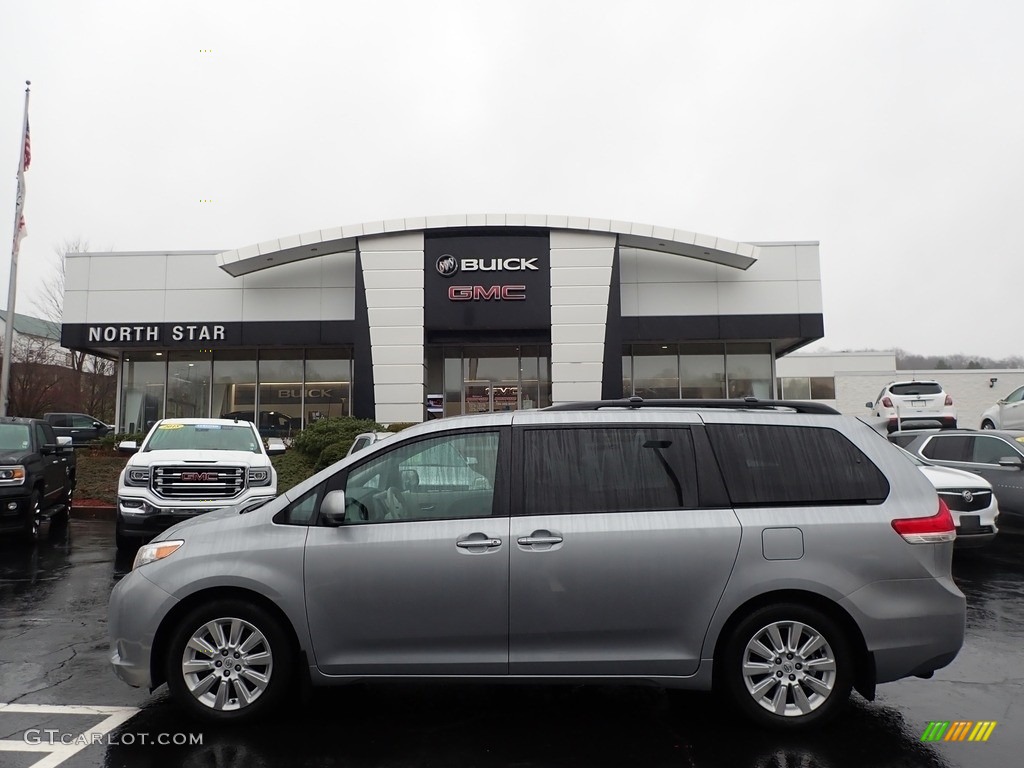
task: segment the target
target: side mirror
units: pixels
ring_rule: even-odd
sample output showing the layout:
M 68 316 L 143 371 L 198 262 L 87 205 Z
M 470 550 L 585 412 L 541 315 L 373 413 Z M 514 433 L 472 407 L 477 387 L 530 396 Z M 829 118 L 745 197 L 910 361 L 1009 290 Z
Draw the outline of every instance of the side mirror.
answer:
M 138 443 L 133 440 L 126 440 L 118 444 L 117 447 L 118 452 L 124 454 L 135 454 L 139 449 Z
M 472 467 L 476 466 L 478 462 L 478 458 L 472 456 L 470 457 L 466 457 L 466 462 L 467 466 Z
M 267 451 L 268 455 L 273 456 L 284 454 L 287 450 L 287 446 L 283 443 L 270 442 L 267 446 Z
M 873 408 L 874 403 L 870 402 L 866 402 L 868 403 L 865 403 L 865 407 L 869 408 Z
M 94 421 L 92 425 L 97 430 L 105 428 L 105 425 L 100 422 L 96 421 Z
M 73 439 L 69 436 L 57 436 L 56 440 L 57 450 L 59 452 L 73 452 L 74 449 L 73 444 Z
M 337 490 L 327 493 L 320 505 L 320 517 L 326 526 L 339 526 L 343 524 L 345 520 L 346 510 L 346 500 L 344 491 L 340 490 Z
M 1009 456 L 998 459 L 998 465 L 1003 467 L 1016 469 L 1020 470 L 1024 469 L 1024 461 L 1018 456 Z

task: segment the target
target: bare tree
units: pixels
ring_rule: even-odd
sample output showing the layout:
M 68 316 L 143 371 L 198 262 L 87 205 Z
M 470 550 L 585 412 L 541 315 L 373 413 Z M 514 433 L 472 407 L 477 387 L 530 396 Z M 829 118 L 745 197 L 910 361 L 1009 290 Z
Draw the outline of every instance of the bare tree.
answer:
M 81 411 L 106 420 L 113 420 L 116 382 L 116 363 L 112 360 L 72 349 L 67 363 L 74 372 L 76 385 L 73 403 L 65 404 L 64 408 Z M 68 239 L 53 247 L 53 269 L 49 278 L 44 283 L 33 303 L 42 317 L 58 324 L 62 323 L 66 270 L 66 256 L 70 253 L 84 253 L 90 250 L 89 241 L 79 237 L 74 239 Z

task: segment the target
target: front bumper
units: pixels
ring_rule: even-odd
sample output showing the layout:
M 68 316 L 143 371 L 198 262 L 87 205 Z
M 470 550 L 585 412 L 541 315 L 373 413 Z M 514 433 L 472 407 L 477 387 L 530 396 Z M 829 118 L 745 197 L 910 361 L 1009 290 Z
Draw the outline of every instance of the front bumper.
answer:
M 20 488 L 10 490 L 18 492 L 7 495 L 0 495 L 0 531 L 19 531 L 25 529 L 27 525 L 30 506 L 30 496 L 27 489 Z
M 126 496 L 118 496 L 117 525 L 119 535 L 126 538 L 149 540 L 176 524 L 203 514 L 238 505 L 255 503 L 261 499 L 272 500 L 274 496 L 249 495 L 238 499 L 233 499 L 228 503 L 210 507 L 157 505 L 145 498 Z
M 144 568 L 131 571 L 114 586 L 108 605 L 108 630 L 110 642 L 110 662 L 116 676 L 130 686 L 148 688 L 152 687 L 151 658 L 154 638 L 162 620 L 178 601 L 168 593 L 154 584 L 141 573 Z

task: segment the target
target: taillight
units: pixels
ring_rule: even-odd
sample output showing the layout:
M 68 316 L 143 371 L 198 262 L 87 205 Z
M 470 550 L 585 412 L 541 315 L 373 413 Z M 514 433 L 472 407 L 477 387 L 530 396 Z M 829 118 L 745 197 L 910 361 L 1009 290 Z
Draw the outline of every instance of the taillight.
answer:
M 882 400 L 883 407 L 888 408 L 892 408 L 893 404 L 891 400 L 888 396 L 884 396 Z
M 954 521 L 944 500 L 940 498 L 938 512 L 930 517 L 895 519 L 891 524 L 895 531 L 906 541 L 911 544 L 934 543 L 953 541 L 956 535 Z
M 951 395 L 947 394 L 946 393 L 945 400 L 945 406 L 951 406 L 954 404 Z

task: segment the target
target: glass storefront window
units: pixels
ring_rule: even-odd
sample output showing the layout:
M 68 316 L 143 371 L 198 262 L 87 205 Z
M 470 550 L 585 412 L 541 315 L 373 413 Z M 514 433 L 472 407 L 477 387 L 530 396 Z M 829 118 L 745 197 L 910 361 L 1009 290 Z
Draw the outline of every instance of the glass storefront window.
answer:
M 258 367 L 259 390 L 257 400 L 258 419 L 257 426 L 261 435 L 265 437 L 289 437 L 292 433 L 301 431 L 305 394 L 303 384 L 303 350 L 275 350 L 261 352 Z
M 679 345 L 680 349 L 681 391 L 680 396 L 684 398 L 713 399 L 725 397 L 726 366 L 725 347 L 720 343 L 684 343 Z
M 208 352 L 169 352 L 168 360 L 166 418 L 204 418 L 209 416 L 212 355 Z
M 679 358 L 676 344 L 656 345 L 637 344 L 633 346 L 633 394 L 648 399 L 678 398 L 680 385 L 679 370 Z
M 155 422 L 163 417 L 166 370 L 165 356 L 162 352 L 135 352 L 123 355 L 120 400 L 120 431 L 129 433 L 146 432 Z
M 781 391 L 781 395 L 783 399 L 792 400 L 807 400 L 811 399 L 810 380 L 806 377 L 780 377 Z
M 212 415 L 216 417 L 253 420 L 255 410 L 256 378 L 257 371 L 255 350 L 228 350 L 216 352 L 213 365 L 213 390 Z
M 304 404 L 303 425 L 293 424 L 294 428 L 300 428 L 320 419 L 351 415 L 351 382 L 352 362 L 347 351 L 336 349 L 312 349 L 307 352 L 305 364 L 305 377 L 306 387 L 303 400 Z
M 549 345 L 464 345 L 444 345 L 443 350 L 443 370 L 444 416 L 545 407 L 551 404 L 550 349 Z M 436 349 L 427 348 L 426 355 L 428 364 L 427 381 L 431 393 L 435 392 L 436 381 L 434 372 L 440 359 Z
M 726 353 L 728 392 L 728 398 L 738 398 L 752 396 L 761 399 L 770 399 L 772 395 L 772 384 L 773 380 L 771 344 L 766 342 L 739 342 L 727 344 Z

